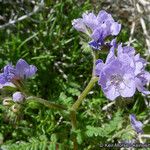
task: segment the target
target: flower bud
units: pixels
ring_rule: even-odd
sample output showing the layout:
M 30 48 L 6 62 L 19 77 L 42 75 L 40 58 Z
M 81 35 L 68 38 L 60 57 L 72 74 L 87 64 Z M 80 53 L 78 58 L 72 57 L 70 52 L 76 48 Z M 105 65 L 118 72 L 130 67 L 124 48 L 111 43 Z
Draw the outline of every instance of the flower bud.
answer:
M 20 109 L 21 108 L 20 105 L 14 104 L 11 108 L 14 113 L 17 113 Z
M 6 106 L 10 106 L 12 102 L 12 99 L 10 98 L 5 98 L 3 101 L 3 105 Z
M 74 19 L 72 22 L 73 27 L 77 30 L 82 32 L 87 33 L 88 30 L 87 29 L 83 21 L 83 19 L 79 18 L 78 19 Z
M 25 97 L 21 92 L 15 92 L 12 97 L 14 102 L 16 102 L 20 103 L 24 101 Z

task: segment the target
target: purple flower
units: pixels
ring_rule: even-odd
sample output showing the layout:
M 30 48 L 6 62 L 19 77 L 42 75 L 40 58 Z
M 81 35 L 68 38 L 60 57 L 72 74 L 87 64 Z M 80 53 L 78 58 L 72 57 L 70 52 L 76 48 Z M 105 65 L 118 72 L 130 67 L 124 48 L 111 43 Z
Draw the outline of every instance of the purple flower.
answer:
M 118 48 L 115 42 L 112 42 L 112 46 L 108 55 L 105 64 L 102 60 L 98 59 L 96 63 L 95 74 L 100 77 L 99 78 L 98 84 L 101 86 L 104 93 L 107 98 L 111 100 L 115 100 L 118 96 L 127 97 L 131 97 L 135 94 L 136 89 L 144 94 L 150 94 L 150 90 L 149 92 L 144 86 L 150 81 L 150 73 L 146 71 L 145 72 L 145 67 L 146 61 L 142 58 L 140 58 L 139 54 L 135 55 L 135 51 L 133 47 L 127 46 L 122 47 L 122 44 L 118 45 Z M 115 56 L 115 51 L 117 47 L 117 56 L 116 54 Z
M 14 77 L 15 71 L 14 67 L 10 64 L 8 65 L 6 65 L 3 69 L 3 73 L 0 74 L 0 78 L 1 76 L 0 80 L 2 84 L 7 83 L 5 82 L 10 82 L 10 80 Z
M 112 35 L 113 36 L 114 36 L 118 35 L 121 29 L 121 24 L 119 24 L 116 22 L 114 20 L 111 15 L 106 12 L 106 11 L 103 10 L 99 12 L 97 16 L 94 15 L 96 14 L 90 13 L 84 13 L 82 16 L 82 18 L 74 19 L 72 23 L 73 26 L 76 30 L 81 31 L 89 35 L 92 39 L 93 40 L 89 42 L 89 44 L 92 48 L 98 50 L 96 49 L 101 49 L 100 47 L 104 45 L 105 38 Z
M 25 60 L 21 59 L 19 59 L 16 65 L 16 67 L 15 67 L 10 64 L 5 66 L 3 70 L 3 73 L 0 74 L 0 86 L 2 87 L 6 85 L 9 85 L 10 83 L 14 83 L 18 80 L 23 80 L 31 77 L 36 73 L 37 69 L 35 66 L 31 65 L 28 64 Z
M 136 87 L 138 90 L 138 91 L 143 93 L 144 94 L 150 94 L 150 90 L 149 92 L 144 86 L 149 82 L 150 82 L 150 73 L 145 70 L 145 67 L 147 63 L 144 59 L 140 57 L 140 54 L 136 54 L 135 56 L 135 51 L 133 47 L 129 46 L 124 46 L 123 48 L 121 43 L 118 47 L 118 56 L 120 60 L 125 61 L 130 63 L 130 65 L 134 70 L 135 79 Z M 122 57 L 125 56 L 124 58 Z
M 29 65 L 25 60 L 21 59 L 19 59 L 16 65 L 15 72 L 15 76 L 20 78 L 21 79 L 26 79 L 31 77 L 36 73 L 37 69 L 34 65 Z
M 94 31 L 95 29 L 95 27 L 96 29 L 99 24 L 99 21 L 98 20 L 94 13 L 83 13 L 82 18 L 85 25 L 89 28 Z
M 136 89 L 135 85 L 134 74 L 133 70 L 129 65 L 125 64 L 116 58 L 106 65 L 101 63 L 98 63 L 96 66 L 96 74 L 99 74 L 100 72 L 100 78 L 98 82 L 99 85 L 101 85 L 103 91 L 106 97 L 111 100 L 115 100 L 118 96 L 127 97 L 132 97 L 134 94 Z M 97 70 L 101 68 L 103 70 L 99 71 L 101 70 Z
M 132 114 L 129 116 L 132 128 L 138 133 L 143 133 L 142 126 L 143 128 L 143 124 L 141 122 L 136 120 L 136 116 L 133 114 Z
M 21 92 L 15 92 L 12 97 L 14 102 L 19 102 L 19 103 L 24 101 L 25 97 Z
M 72 22 L 73 27 L 77 30 L 82 32 L 87 33 L 88 32 L 87 29 L 86 25 L 84 24 L 83 19 L 79 18 L 80 19 L 74 19 Z
M 97 42 L 100 40 L 96 41 L 92 40 L 94 41 L 91 41 L 88 43 L 92 48 L 96 50 L 100 49 L 100 47 L 104 44 L 101 42 Z

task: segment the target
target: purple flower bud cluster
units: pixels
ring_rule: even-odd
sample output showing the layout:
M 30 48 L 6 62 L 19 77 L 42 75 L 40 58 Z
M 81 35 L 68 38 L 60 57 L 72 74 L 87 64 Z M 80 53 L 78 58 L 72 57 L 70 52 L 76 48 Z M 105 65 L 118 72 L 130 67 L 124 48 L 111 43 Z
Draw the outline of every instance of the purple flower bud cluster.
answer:
M 3 69 L 3 73 L 0 73 L 0 88 L 2 88 L 4 86 L 11 85 L 12 83 L 15 84 L 17 80 L 18 81 L 24 80 L 31 77 L 36 73 L 37 69 L 34 65 L 30 65 L 24 60 L 23 59 L 19 59 L 15 67 L 14 66 L 10 64 L 6 65 Z
M 136 120 L 136 116 L 133 114 L 132 113 L 129 117 L 131 124 L 132 128 L 136 131 L 135 132 L 139 134 L 139 133 L 143 133 L 142 126 L 143 128 L 143 124 L 139 121 Z
M 146 71 L 145 70 L 146 61 L 142 58 L 141 59 L 140 54 L 135 54 L 135 51 L 133 47 L 129 46 L 123 46 L 120 43 L 117 47 L 115 43 L 115 45 L 111 47 L 110 51 L 106 59 L 105 63 L 101 60 L 97 60 L 96 65 L 95 72 L 98 77 L 99 75 L 99 79 L 98 84 L 101 86 L 104 93 L 107 98 L 111 100 L 115 100 L 118 96 L 127 97 L 131 97 L 135 94 L 136 90 L 136 89 L 144 94 L 150 94 L 150 90 L 149 92 L 145 87 L 145 86 L 150 80 L 150 73 Z
M 101 45 L 102 47 L 105 43 L 105 39 L 109 36 L 114 36 L 118 35 L 121 29 L 121 24 L 118 23 L 114 21 L 114 20 L 110 14 L 103 10 L 99 12 L 97 16 L 96 17 L 94 13 L 84 13 L 82 16 L 82 18 L 74 19 L 72 22 L 73 27 L 77 30 L 83 32 L 87 34 L 91 37 L 92 41 L 89 42 L 89 44 L 93 49 L 97 50 L 101 49 Z

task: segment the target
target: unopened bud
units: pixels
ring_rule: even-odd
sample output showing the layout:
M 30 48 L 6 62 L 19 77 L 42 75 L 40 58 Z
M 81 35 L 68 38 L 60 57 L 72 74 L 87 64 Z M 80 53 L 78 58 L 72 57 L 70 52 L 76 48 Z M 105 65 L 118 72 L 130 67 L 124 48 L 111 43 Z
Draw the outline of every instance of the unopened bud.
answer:
M 16 102 L 20 103 L 24 101 L 25 97 L 21 92 L 15 92 L 12 97 L 14 102 Z
M 11 108 L 14 113 L 17 113 L 20 109 L 20 105 L 16 104 L 14 104 Z
M 7 98 L 3 100 L 3 105 L 6 106 L 10 106 L 12 102 L 12 99 L 11 98 Z

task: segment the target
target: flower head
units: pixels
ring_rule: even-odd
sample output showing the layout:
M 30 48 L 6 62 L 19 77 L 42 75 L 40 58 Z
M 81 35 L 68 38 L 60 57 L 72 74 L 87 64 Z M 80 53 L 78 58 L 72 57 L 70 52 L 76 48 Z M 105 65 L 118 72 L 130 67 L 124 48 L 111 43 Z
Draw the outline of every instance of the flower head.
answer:
M 136 116 L 133 114 L 132 114 L 129 116 L 132 128 L 138 133 L 143 133 L 142 126 L 143 128 L 143 124 L 141 122 L 136 120 Z
M 93 40 L 89 42 L 89 45 L 94 49 L 100 49 L 100 46 L 103 46 L 105 41 L 106 37 L 110 36 L 114 36 L 118 35 L 121 29 L 121 24 L 118 23 L 114 21 L 114 20 L 110 14 L 103 10 L 99 12 L 97 16 L 96 17 L 94 13 L 84 13 L 82 16 L 82 18 L 74 19 L 72 23 L 73 26 L 76 30 L 81 31 L 88 34 L 92 39 Z
M 8 84 L 13 83 L 17 80 L 23 80 L 31 77 L 36 73 L 37 69 L 35 66 L 31 65 L 28 64 L 25 60 L 21 59 L 19 59 L 16 65 L 16 67 L 15 67 L 10 64 L 5 66 L 3 70 L 3 73 L 0 74 L 0 83 L 1 87 L 5 86 L 6 85 L 10 85 Z
M 15 76 L 20 78 L 21 79 L 26 79 L 31 77 L 36 73 L 37 69 L 34 65 L 29 65 L 25 60 L 21 59 L 19 59 L 16 65 L 15 72 Z
M 113 100 L 115 100 L 118 96 L 127 97 L 132 97 L 134 94 L 136 89 L 135 85 L 134 74 L 133 70 L 129 65 L 125 64 L 124 63 L 120 61 L 116 58 L 117 59 L 112 60 L 109 64 L 101 66 L 102 68 L 103 66 L 102 71 L 100 73 L 100 78 L 98 82 L 99 86 L 100 84 L 102 88 L 104 93 L 108 99 Z M 98 74 L 98 70 L 100 66 L 100 64 L 101 63 L 97 64 L 96 69 L 98 66 L 97 72 Z
M 146 61 L 142 58 L 140 58 L 139 54 L 135 55 L 135 51 L 133 47 L 127 46 L 122 47 L 122 44 L 118 45 L 118 47 L 117 47 L 115 42 L 112 42 L 112 46 L 104 64 L 102 60 L 97 60 L 96 64 L 95 73 L 99 78 L 98 84 L 101 85 L 103 91 L 107 98 L 111 100 L 115 100 L 118 96 L 127 97 L 131 97 L 135 94 L 136 89 L 144 94 L 150 94 L 150 92 L 144 87 L 150 80 L 150 73 L 146 71 L 145 72 L 145 67 Z M 115 55 L 115 49 L 117 49 L 117 55 Z

